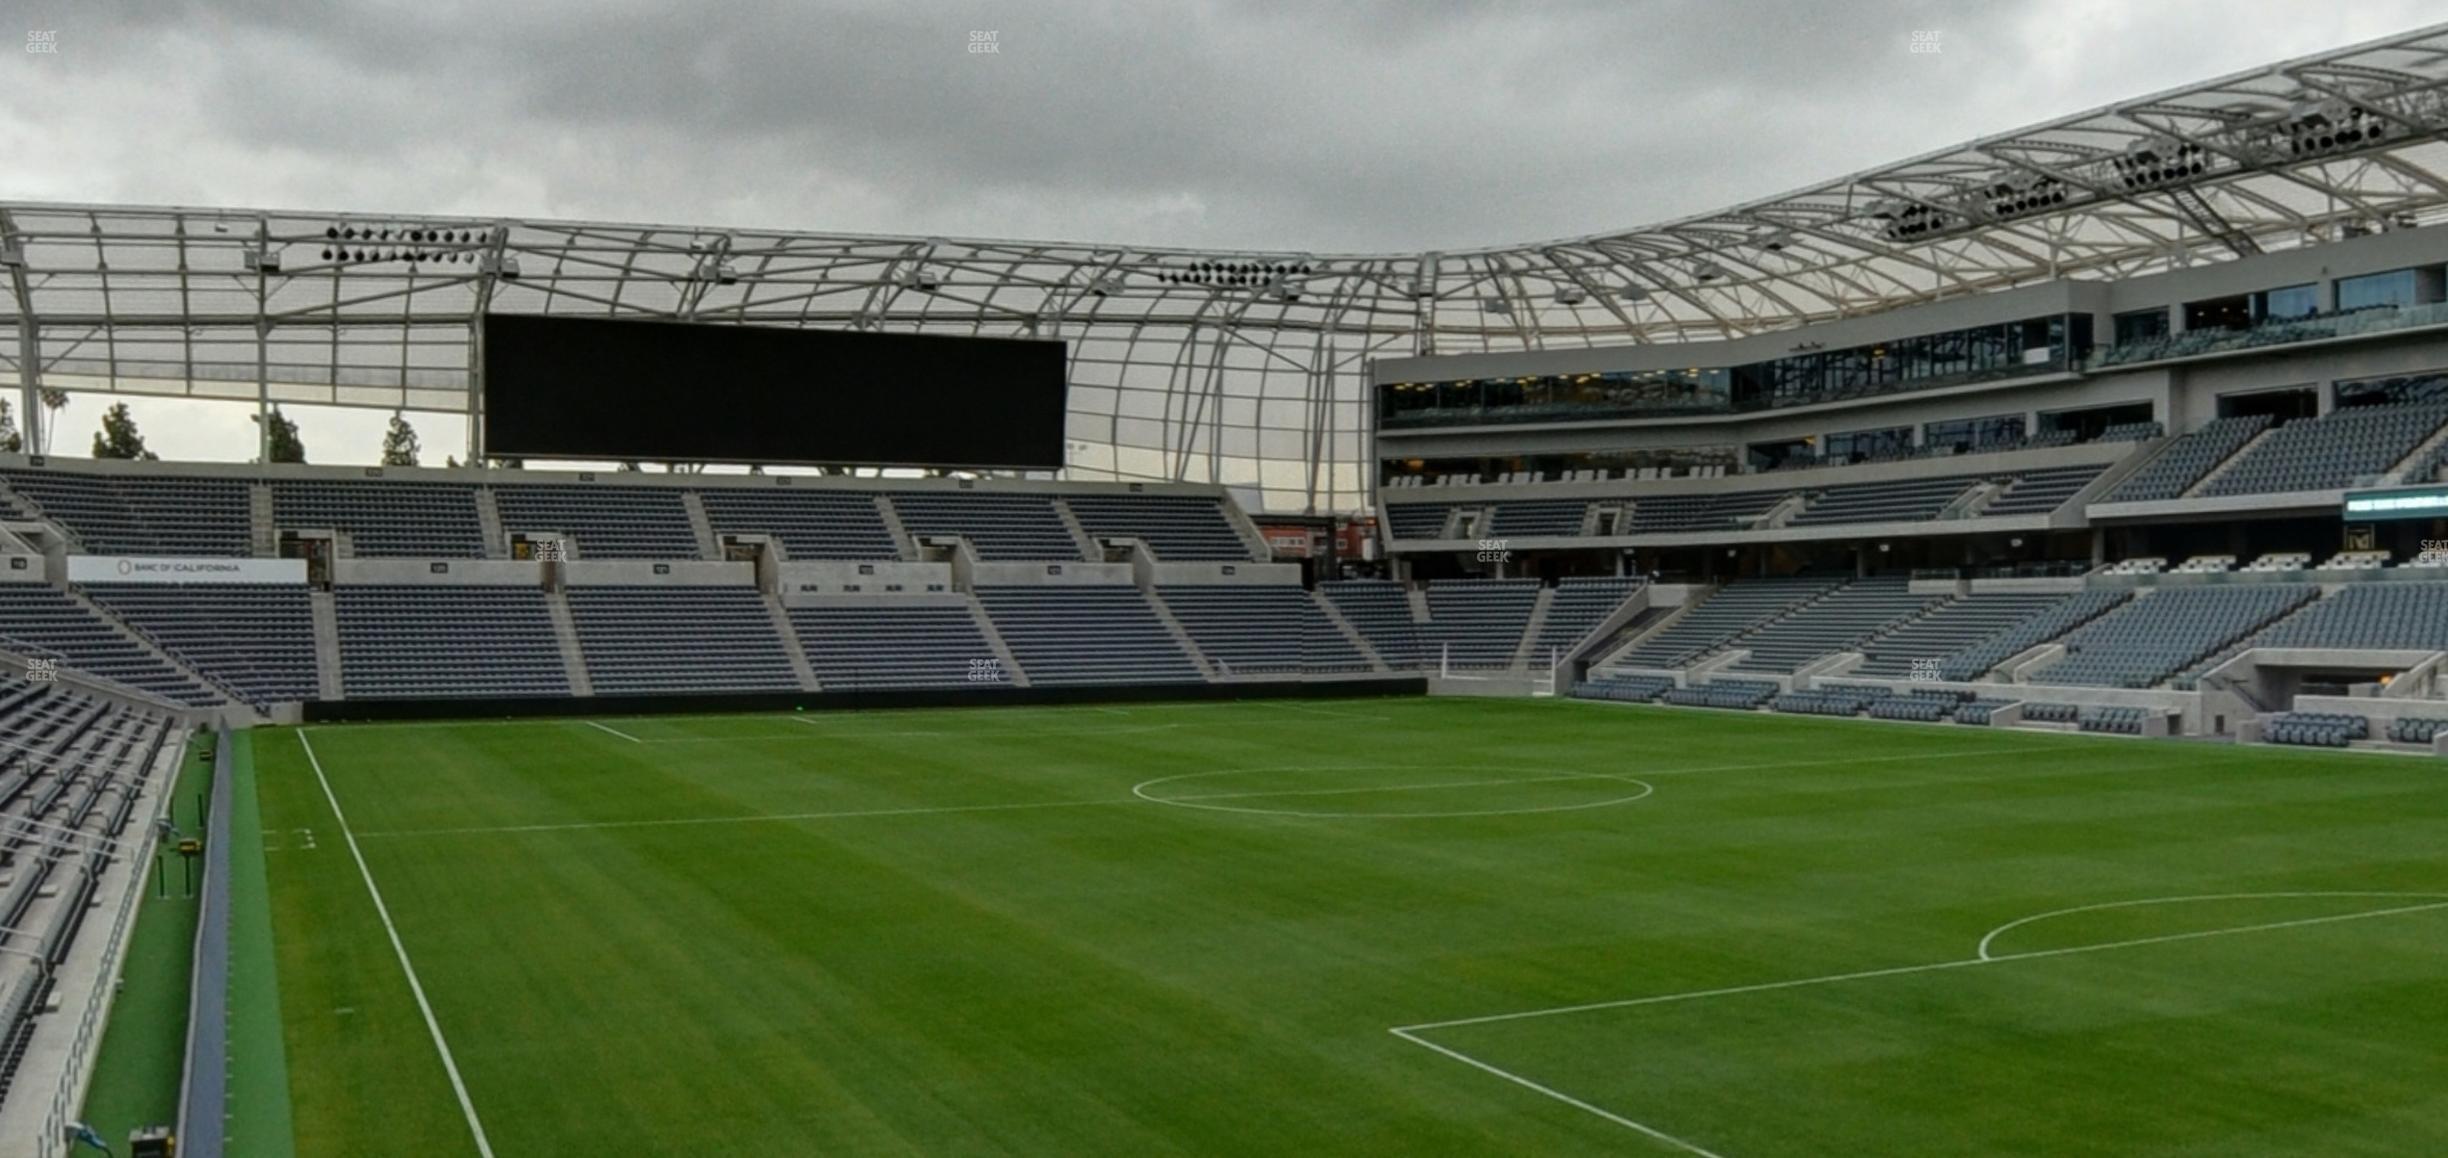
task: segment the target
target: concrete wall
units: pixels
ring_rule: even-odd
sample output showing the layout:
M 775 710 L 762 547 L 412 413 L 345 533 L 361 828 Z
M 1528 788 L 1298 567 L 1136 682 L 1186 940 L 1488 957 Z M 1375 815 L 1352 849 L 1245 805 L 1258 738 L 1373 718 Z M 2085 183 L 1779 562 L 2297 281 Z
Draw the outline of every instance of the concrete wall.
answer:
M 954 571 L 949 563 L 812 561 L 783 563 L 778 566 L 779 590 L 786 605 L 801 605 L 818 596 L 848 594 L 848 588 L 857 587 L 860 595 L 897 594 L 888 590 L 898 585 L 902 593 L 922 593 L 931 587 L 951 591 Z
M 1301 582 L 1301 568 L 1298 564 L 1185 562 L 1171 563 L 1156 561 L 1146 565 L 1151 582 L 1157 586 L 1234 585 L 1266 586 L 1297 585 Z
M 398 584 L 417 585 L 509 585 L 542 586 L 544 564 L 531 560 L 438 560 L 341 558 L 333 561 L 333 581 L 340 585 Z
M 756 580 L 754 564 L 746 562 L 675 561 L 603 561 L 573 560 L 562 564 L 562 582 L 570 586 L 645 585 L 678 586 L 753 586 Z
M 974 565 L 972 583 L 977 586 L 1038 586 L 1129 585 L 1134 582 L 1130 563 L 1050 563 L 980 562 Z

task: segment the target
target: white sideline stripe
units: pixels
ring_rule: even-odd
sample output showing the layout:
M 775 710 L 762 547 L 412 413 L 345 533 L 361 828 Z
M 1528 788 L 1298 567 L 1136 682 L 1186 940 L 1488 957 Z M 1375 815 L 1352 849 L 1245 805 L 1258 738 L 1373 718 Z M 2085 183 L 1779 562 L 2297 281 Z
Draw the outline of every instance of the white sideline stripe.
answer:
M 1173 796 L 1145 796 L 1141 798 L 1157 802 L 1225 800 L 1255 798 L 1324 796 L 1381 792 L 1415 791 L 1589 780 L 1605 780 L 1623 783 L 1639 783 L 1627 777 L 1605 774 L 1565 774 L 1561 775 L 1508 779 L 1495 779 L 1395 785 L 1298 790 L 1270 790 Z
M 1402 1027 L 1388 1031 L 1397 1037 L 1611 1122 L 1701 1158 L 1725 1158 L 1721 1155 L 1695 1144 L 1607 1110 L 1512 1072 L 1500 1068 L 1450 1048 L 1414 1035 Z
M 1798 979 L 1515 1012 L 1403 1026 L 1398 1030 L 1415 1032 L 1738 995 L 2011 962 L 2052 958 L 2256 932 L 2270 931 L 2448 909 L 2448 900 L 2350 913 L 2163 935 L 2091 944 L 1937 962 Z
M 369 838 L 456 835 L 508 834 L 609 829 L 667 827 L 938 814 L 1113 805 L 1139 802 L 1134 798 L 1093 799 L 993 804 L 810 812 L 777 814 L 748 814 L 728 816 L 611 821 L 373 831 L 363 834 Z
M 461 1073 L 382 896 L 304 728 L 297 735 L 374 904 L 442 1062 L 481 1158 L 494 1158 L 492 1150 Z
M 583 721 L 587 725 L 633 743 L 645 743 L 637 737 L 595 720 L 590 719 Z

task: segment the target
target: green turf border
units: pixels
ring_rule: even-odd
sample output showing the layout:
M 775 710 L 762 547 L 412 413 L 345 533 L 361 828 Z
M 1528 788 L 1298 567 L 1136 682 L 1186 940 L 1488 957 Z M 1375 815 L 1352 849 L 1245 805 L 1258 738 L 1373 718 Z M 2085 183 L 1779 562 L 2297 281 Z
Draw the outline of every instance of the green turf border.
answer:
M 81 1114 L 106 1139 L 124 1138 L 133 1128 L 175 1124 L 180 1093 L 200 898 L 184 895 L 176 856 L 158 853 L 142 863 L 144 893 L 133 920 L 110 1015 Z M 200 833 L 204 823 L 202 798 L 210 791 L 215 771 L 205 756 L 214 742 L 207 732 L 191 740 L 171 792 L 168 815 L 183 833 Z M 170 891 L 166 898 L 157 891 L 166 878 Z M 134 837 L 151 842 L 148 830 Z
M 267 870 L 252 743 L 255 731 L 237 731 L 232 738 L 230 841 L 230 910 L 228 1150 L 255 1158 L 292 1158 L 295 1150 Z

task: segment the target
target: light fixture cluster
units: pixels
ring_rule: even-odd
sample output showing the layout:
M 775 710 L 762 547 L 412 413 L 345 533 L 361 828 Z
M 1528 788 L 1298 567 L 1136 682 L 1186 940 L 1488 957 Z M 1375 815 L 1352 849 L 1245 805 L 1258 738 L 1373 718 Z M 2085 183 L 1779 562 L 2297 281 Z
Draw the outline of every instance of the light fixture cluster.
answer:
M 1270 285 L 1288 277 L 1309 275 L 1314 269 L 1309 263 L 1263 262 L 1231 262 L 1202 260 L 1178 267 L 1167 268 L 1156 275 L 1164 283 L 1233 287 L 1257 287 Z
M 489 231 L 460 229 L 448 230 L 412 227 L 335 224 L 325 229 L 325 245 L 320 254 L 324 261 L 355 263 L 403 261 L 411 263 L 477 263 L 478 253 L 468 247 L 487 244 Z

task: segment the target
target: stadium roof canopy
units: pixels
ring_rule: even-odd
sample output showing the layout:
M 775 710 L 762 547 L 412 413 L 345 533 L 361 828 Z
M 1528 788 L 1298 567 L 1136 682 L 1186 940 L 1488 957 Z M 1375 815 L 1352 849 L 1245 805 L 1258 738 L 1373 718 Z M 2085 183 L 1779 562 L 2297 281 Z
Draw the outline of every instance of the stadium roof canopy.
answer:
M 477 317 L 498 310 L 1057 338 L 1073 343 L 1072 476 L 1213 481 L 1262 489 L 1267 509 L 1357 510 L 1369 496 L 1367 360 L 1379 356 L 1668 342 L 1736 336 L 2056 278 L 2117 278 L 2448 218 L 2448 24 L 2117 103 L 1704 215 L 1628 230 L 1539 243 L 1426 253 L 1261 252 L 520 219 L 0 202 L 0 313 L 17 322 L 15 342 L 0 335 L 0 378 L 64 389 L 473 413 Z

